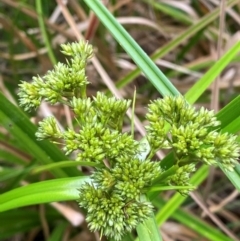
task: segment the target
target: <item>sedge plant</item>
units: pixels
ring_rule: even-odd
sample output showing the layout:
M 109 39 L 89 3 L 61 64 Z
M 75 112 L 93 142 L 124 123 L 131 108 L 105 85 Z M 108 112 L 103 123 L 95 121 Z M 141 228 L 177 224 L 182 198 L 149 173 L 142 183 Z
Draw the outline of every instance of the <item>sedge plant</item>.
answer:
M 220 123 L 215 116 L 213 111 L 202 108 L 198 110 L 187 103 L 183 96 L 168 96 L 150 102 L 147 108 L 146 120 L 148 120 L 144 141 L 135 140 L 132 134 L 122 132 L 125 115 L 131 104 L 131 100 L 118 99 L 114 97 L 109 97 L 103 93 L 99 92 L 93 97 L 87 96 L 87 87 L 89 83 L 86 73 L 87 62 L 93 55 L 93 47 L 84 41 L 74 43 L 61 45 L 63 54 L 70 58 L 64 63 L 57 63 L 52 71 L 48 71 L 43 77 L 34 77 L 31 83 L 23 81 L 20 85 L 19 97 L 21 106 L 27 111 L 38 108 L 43 100 L 52 104 L 61 103 L 71 108 L 76 120 L 76 129 L 61 130 L 54 116 L 47 117 L 40 122 L 36 136 L 38 140 L 48 139 L 55 143 L 61 144 L 64 152 L 79 162 L 95 163 L 96 167 L 89 180 L 79 187 L 79 197 L 78 202 L 80 207 L 86 209 L 86 220 L 91 231 L 98 231 L 100 234 L 119 241 L 126 232 L 130 232 L 150 217 L 153 212 L 153 204 L 148 200 L 147 194 L 154 186 L 156 191 L 173 187 L 183 195 L 187 195 L 194 187 L 189 183 L 189 179 L 201 162 L 207 165 L 217 165 L 231 172 L 237 163 L 240 148 L 235 135 L 224 133 L 219 129 Z M 174 159 L 172 168 L 167 170 L 160 163 L 155 154 L 162 149 L 168 149 L 174 153 Z M 143 156 L 147 149 L 147 154 Z

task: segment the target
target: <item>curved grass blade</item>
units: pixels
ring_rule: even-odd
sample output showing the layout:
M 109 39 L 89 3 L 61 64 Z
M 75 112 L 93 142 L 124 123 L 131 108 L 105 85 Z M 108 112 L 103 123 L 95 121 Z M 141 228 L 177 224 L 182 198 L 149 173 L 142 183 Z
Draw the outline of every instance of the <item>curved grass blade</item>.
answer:
M 36 168 L 32 169 L 32 174 L 36 174 L 41 172 L 43 171 L 47 171 L 52 169 L 61 168 L 65 168 L 71 166 L 85 166 L 98 167 L 102 166 L 101 164 L 97 164 L 94 162 L 72 161 L 68 160 L 70 161 L 63 161 L 55 163 L 53 163 L 45 165 L 38 167 L 34 167 Z
M 79 196 L 79 192 L 78 190 L 83 183 L 91 179 L 81 176 L 83 177 L 64 178 L 51 180 L 30 184 L 29 185 L 14 189 L 1 195 L 0 196 L 0 212 L 6 211 L 15 208 L 31 205 L 51 202 L 73 200 L 77 200 Z
M 185 97 L 189 103 L 193 104 L 215 79 L 224 69 L 234 58 L 240 51 L 240 42 L 238 42 L 230 48 L 211 68 L 203 77 L 199 79 L 193 87 L 186 93 Z
M 193 186 L 163 186 L 159 184 L 160 185 L 155 185 L 150 187 L 147 192 L 150 193 L 154 192 L 158 192 L 168 190 L 184 190 L 186 189 L 191 190 L 189 189 L 193 190 L 197 187 Z
M 36 8 L 38 15 L 38 21 L 39 25 L 44 41 L 46 47 L 48 51 L 47 51 L 49 58 L 54 66 L 57 62 L 52 49 L 51 43 L 50 43 L 46 28 L 44 22 L 43 12 L 42 5 L 42 1 L 40 0 L 36 0 Z
M 190 16 L 189 16 L 184 12 L 176 8 L 174 8 L 170 5 L 167 4 L 167 2 L 163 3 L 152 0 L 142 0 L 145 2 L 149 4 L 154 8 L 173 18 L 179 22 L 181 22 L 187 24 L 192 24 L 193 22 Z
M 172 84 L 168 79 L 152 61 L 149 57 L 126 31 L 116 20 L 108 10 L 104 6 L 100 1 L 93 1 L 83 0 L 95 13 L 101 21 L 109 30 L 122 47 L 129 55 L 139 67 L 156 88 L 162 95 L 181 95 L 178 91 Z
M 47 141 L 37 141 L 35 134 L 38 128 L 30 122 L 28 117 L 19 109 L 6 99 L 6 97 L 0 92 L 0 104 L 1 108 L 0 113 L 0 123 L 8 132 L 12 134 L 15 138 L 21 145 L 22 149 L 35 158 L 42 164 L 48 164 L 66 159 L 65 155 L 53 144 Z M 64 170 L 59 169 L 55 169 L 51 172 L 57 177 L 62 177 L 82 175 L 80 174 L 82 173 L 74 168 L 68 168 Z
M 226 129 L 224 130 L 230 132 L 230 130 L 227 126 L 234 121 L 240 116 L 240 107 L 239 109 L 240 103 L 240 95 L 235 98 L 227 105 L 219 111 L 216 115 L 219 121 L 220 120 L 221 122 L 220 129 Z M 237 129 L 230 133 L 234 133 L 238 131 L 238 129 Z
M 55 227 L 50 236 L 47 240 L 48 241 L 57 241 L 62 240 L 62 236 L 63 237 L 65 232 L 69 225 L 69 223 L 65 222 L 63 222 L 59 224 Z
M 162 239 L 158 230 L 158 227 L 155 220 L 154 216 L 152 216 L 144 222 L 142 223 L 137 226 L 138 240 L 141 241 L 162 241 Z

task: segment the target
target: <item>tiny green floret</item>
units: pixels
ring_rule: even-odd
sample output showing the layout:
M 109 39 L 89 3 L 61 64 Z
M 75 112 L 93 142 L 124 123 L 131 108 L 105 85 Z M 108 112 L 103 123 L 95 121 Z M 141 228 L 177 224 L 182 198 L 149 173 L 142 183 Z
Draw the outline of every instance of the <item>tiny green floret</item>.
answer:
M 92 58 L 93 56 L 93 49 L 92 45 L 90 45 L 86 42 L 82 40 L 79 41 L 79 42 L 64 44 L 61 45 L 62 51 L 63 54 L 74 57 L 76 56 L 77 57 L 80 59 L 82 59 L 87 60 Z
M 43 121 L 39 122 L 39 127 L 37 133 L 36 131 L 36 136 L 38 140 L 42 140 L 46 139 L 51 138 L 57 139 L 62 138 L 62 133 L 60 130 L 60 129 L 57 124 L 56 119 L 52 116 L 48 117 L 46 117 Z
M 40 93 L 40 91 L 46 87 L 44 82 L 42 78 L 38 76 L 39 77 L 33 77 L 33 81 L 34 82 L 30 83 L 23 81 L 19 85 L 20 90 L 18 94 L 19 96 L 19 105 L 23 107 L 25 111 L 30 111 L 31 109 L 35 109 L 39 107 L 43 98 L 43 97 Z

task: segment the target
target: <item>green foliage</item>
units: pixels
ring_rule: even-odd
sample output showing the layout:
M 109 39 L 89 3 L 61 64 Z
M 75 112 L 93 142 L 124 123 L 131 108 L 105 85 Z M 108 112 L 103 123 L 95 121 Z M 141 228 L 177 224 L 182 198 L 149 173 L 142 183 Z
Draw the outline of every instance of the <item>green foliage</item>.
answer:
M 125 233 L 137 227 L 137 225 L 145 221 L 152 215 L 153 207 L 151 203 L 145 199 L 145 194 L 154 182 L 164 186 L 186 186 L 178 191 L 186 196 L 191 188 L 189 182 L 192 173 L 196 170 L 195 165 L 201 161 L 208 165 L 218 164 L 223 168 L 231 171 L 237 162 L 238 153 L 240 149 L 235 136 L 219 132 L 218 128 L 221 124 L 215 117 L 213 112 L 202 108 L 198 110 L 188 104 L 182 96 L 173 97 L 169 96 L 150 102 L 146 118 L 149 122 L 146 138 L 150 146 L 150 150 L 144 161 L 140 157 L 146 148 L 144 144 L 136 140 L 128 133 L 122 133 L 123 120 L 127 110 L 131 104 L 131 100 L 119 100 L 114 97 L 108 97 L 102 93 L 97 93 L 96 97 L 87 97 L 86 88 L 88 83 L 85 71 L 87 61 L 93 54 L 92 46 L 82 41 L 77 43 L 62 45 L 63 53 L 72 57 L 66 64 L 58 63 L 53 70 L 48 72 L 44 77 L 34 77 L 32 83 L 21 82 L 20 87 L 20 104 L 26 110 L 38 107 L 43 99 L 53 104 L 59 102 L 70 106 L 78 123 L 77 131 L 70 129 L 63 131 L 59 128 L 54 117 L 49 117 L 40 122 L 36 135 L 39 140 L 49 139 L 55 142 L 63 143 L 63 149 L 67 155 L 76 152 L 75 161 L 96 163 L 98 167 L 91 176 L 91 181 L 81 185 L 79 192 L 79 205 L 87 210 L 87 220 L 91 231 L 99 231 L 103 235 L 119 240 Z M 174 154 L 174 173 L 160 168 L 159 163 L 151 161 L 158 150 L 164 148 L 171 149 Z

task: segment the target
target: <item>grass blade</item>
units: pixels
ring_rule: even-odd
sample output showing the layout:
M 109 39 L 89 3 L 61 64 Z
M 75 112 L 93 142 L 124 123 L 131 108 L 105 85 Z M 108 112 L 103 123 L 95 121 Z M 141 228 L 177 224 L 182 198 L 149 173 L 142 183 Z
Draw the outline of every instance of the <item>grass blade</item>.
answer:
M 81 161 L 74 161 L 69 160 L 65 161 L 61 161 L 56 163 L 53 163 L 37 167 L 33 168 L 32 170 L 32 174 L 34 174 L 48 170 L 59 168 L 65 168 L 71 166 L 89 166 L 94 167 L 96 168 L 101 166 L 101 165 L 94 162 L 90 162 L 86 161 L 87 162 Z
M 158 226 L 157 225 L 154 217 L 148 218 L 145 222 L 138 225 L 137 230 L 138 235 L 139 239 L 137 240 L 142 241 L 162 241 L 162 239 L 160 235 L 158 230 Z
M 19 109 L 6 99 L 6 97 L 0 92 L 0 104 L 1 108 L 0 113 L 0 122 L 3 127 L 16 138 L 21 145 L 23 150 L 24 150 L 38 160 L 41 164 L 48 164 L 66 159 L 65 155 L 53 144 L 47 141 L 37 141 L 35 134 L 38 128 L 30 122 L 28 117 Z M 60 177 L 75 176 L 80 175 L 80 172 L 73 168 L 66 168 L 64 171 L 60 169 L 55 169 L 51 171 L 56 177 Z
M 200 79 L 198 81 L 186 94 L 185 97 L 189 103 L 193 104 L 208 87 L 222 71 L 233 59 L 240 51 L 240 42 L 238 42 L 230 48 L 221 58 L 220 60 L 216 62 L 208 72 Z
M 85 181 L 90 179 L 87 177 L 75 177 L 73 178 L 64 178 L 45 181 L 40 182 L 27 185 L 10 191 L 0 195 L 0 212 L 6 211 L 15 208 L 31 205 L 51 202 L 73 200 L 77 200 L 79 196 L 79 188 Z
M 168 79 L 151 60 L 149 57 L 126 31 L 117 21 L 112 15 L 104 6 L 100 1 L 91 1 L 83 0 L 95 13 L 104 25 L 109 29 L 112 34 L 122 47 L 134 61 L 139 67 L 156 88 L 162 95 L 178 95 L 180 94 L 176 88 L 172 84 Z

